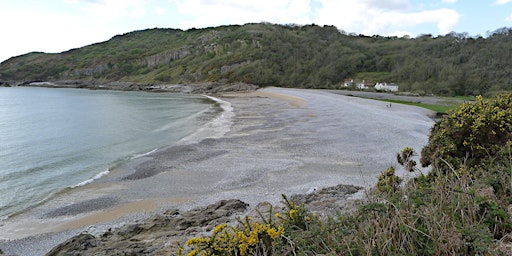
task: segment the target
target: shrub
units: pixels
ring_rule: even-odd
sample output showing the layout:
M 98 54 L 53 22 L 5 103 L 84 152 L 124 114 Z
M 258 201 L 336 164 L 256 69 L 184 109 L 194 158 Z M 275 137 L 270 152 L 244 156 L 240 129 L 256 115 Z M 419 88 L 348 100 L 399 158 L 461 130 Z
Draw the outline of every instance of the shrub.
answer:
M 401 183 L 403 179 L 395 175 L 395 168 L 393 167 L 389 167 L 386 171 L 382 172 L 378 178 L 377 187 L 378 191 L 389 194 L 392 194 L 398 191 L 400 187 L 400 183 Z
M 397 161 L 400 165 L 404 167 L 406 171 L 411 172 L 413 172 L 417 170 L 416 166 L 417 164 L 415 160 L 411 158 L 417 155 L 411 147 L 406 147 L 399 153 L 397 153 Z
M 251 217 L 247 216 L 242 220 L 239 220 L 239 225 L 234 227 L 229 227 L 226 223 L 216 226 L 211 235 L 204 237 L 195 237 L 190 239 L 185 243 L 193 249 L 188 253 L 188 256 L 201 255 L 238 255 L 242 256 L 247 255 L 276 255 L 278 248 L 285 248 L 281 244 L 287 242 L 284 238 L 285 230 L 283 226 L 275 222 L 270 210 L 268 219 L 262 218 L 264 221 L 252 221 Z M 294 216 L 295 212 L 290 210 L 289 215 Z M 278 213 L 274 218 L 279 218 Z
M 461 166 L 465 166 L 469 167 L 470 171 L 489 162 L 488 160 L 495 162 L 506 162 L 510 160 L 509 152 L 504 151 L 505 146 L 512 141 L 512 93 L 499 95 L 489 100 L 485 100 L 480 96 L 476 97 L 476 102 L 463 104 L 457 109 L 451 111 L 432 128 L 428 143 L 422 150 L 421 157 L 421 163 L 424 168 L 432 164 L 434 172 L 440 171 L 445 174 L 450 173 L 453 169 L 457 169 Z
M 284 231 L 284 227 L 273 225 L 270 223 L 251 222 L 250 218 L 246 217 L 244 223 L 237 227 L 227 228 L 227 224 L 218 225 L 213 231 L 212 235 L 208 237 L 200 237 L 192 238 L 187 241 L 187 245 L 196 248 L 188 253 L 189 256 L 198 255 L 273 255 L 275 244 L 279 243 Z

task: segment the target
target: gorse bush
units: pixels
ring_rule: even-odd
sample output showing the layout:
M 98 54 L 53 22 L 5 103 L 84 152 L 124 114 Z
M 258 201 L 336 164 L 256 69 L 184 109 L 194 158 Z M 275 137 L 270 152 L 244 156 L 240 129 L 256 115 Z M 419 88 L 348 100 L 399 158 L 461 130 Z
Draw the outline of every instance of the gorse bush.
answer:
M 307 230 L 313 219 L 317 219 L 313 214 L 306 210 L 303 205 L 299 205 L 289 200 L 284 195 L 283 198 L 288 208 L 286 212 L 272 215 L 272 207 L 265 218 L 261 212 L 261 221 L 252 221 L 252 217 L 246 216 L 243 220 L 239 220 L 239 225 L 230 228 L 226 223 L 221 224 L 214 228 L 211 235 L 206 237 L 198 237 L 189 239 L 186 244 L 193 249 L 186 255 L 190 256 L 199 255 L 238 255 L 242 256 L 247 255 L 285 255 L 293 251 L 293 244 L 284 234 L 292 233 L 298 230 L 303 231 Z
M 196 248 L 188 253 L 189 256 L 198 255 L 272 255 L 277 244 L 282 242 L 282 236 L 284 231 L 283 227 L 270 224 L 265 224 L 257 222 L 252 222 L 248 216 L 244 223 L 238 227 L 234 227 L 228 228 L 226 223 L 217 226 L 210 237 L 206 237 L 192 238 L 187 241 L 187 245 Z
M 471 169 L 481 169 L 481 164 L 489 164 L 490 162 L 507 162 L 510 158 L 510 154 L 507 150 L 510 146 L 512 139 L 512 93 L 499 95 L 489 100 L 485 100 L 479 96 L 476 98 L 476 102 L 466 103 L 448 113 L 448 115 L 433 126 L 430 135 L 428 145 L 423 148 L 422 152 L 421 163 L 424 167 L 433 165 L 434 174 L 438 171 L 448 174 L 454 168 L 456 169 L 464 165 Z
M 402 183 L 403 179 L 399 177 L 395 174 L 395 169 L 394 167 L 390 167 L 383 172 L 382 172 L 378 178 L 377 186 L 377 190 L 385 193 L 392 194 L 396 192 L 400 189 L 400 184 Z

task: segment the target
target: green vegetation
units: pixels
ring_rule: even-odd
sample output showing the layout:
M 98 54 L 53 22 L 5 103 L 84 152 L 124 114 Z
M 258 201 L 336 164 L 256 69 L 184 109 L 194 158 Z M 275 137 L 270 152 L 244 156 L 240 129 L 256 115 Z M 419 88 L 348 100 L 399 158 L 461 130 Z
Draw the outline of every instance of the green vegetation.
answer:
M 418 173 L 414 178 L 407 176 L 403 178 L 397 176 L 394 167 L 390 167 L 380 175 L 376 187 L 367 193 L 367 202 L 358 206 L 353 213 L 326 218 L 320 218 L 300 204 L 284 199 L 287 209 L 284 213 L 272 216 L 272 211 L 262 218 L 262 222 L 246 220 L 235 227 L 220 226 L 214 230 L 213 235 L 201 238 L 194 238 L 189 241 L 191 255 L 426 255 L 509 255 L 512 246 L 512 94 L 504 94 L 486 101 L 479 97 L 475 103 L 466 103 L 448 113 L 432 130 L 429 141 L 422 152 L 422 165 L 432 165 L 432 170 L 427 174 L 419 173 L 413 148 L 405 148 L 397 154 L 397 162 L 407 172 Z M 227 230 L 222 237 L 215 230 Z M 220 253 L 217 248 L 229 248 Z
M 496 97 L 491 100 L 485 100 L 479 95 L 474 103 L 466 103 L 462 105 L 457 109 L 450 112 L 447 117 L 435 124 L 431 131 L 429 139 L 429 144 L 423 148 L 421 162 L 424 167 L 432 164 L 436 167 L 435 171 L 440 171 L 445 174 L 450 173 L 450 169 L 457 168 L 464 166 L 471 170 L 475 169 L 479 169 L 492 163 L 508 164 L 510 157 L 509 145 L 512 141 L 512 94 L 508 93 Z
M 358 81 L 366 80 L 364 82 L 370 85 L 373 85 L 378 82 L 388 81 L 392 81 L 394 80 L 391 72 L 360 72 L 356 74 L 355 73 L 354 78 Z
M 446 100 L 449 102 L 453 102 L 453 100 L 457 100 L 470 101 L 475 101 L 476 99 L 476 97 L 474 96 L 455 96 L 451 97 L 439 97 Z
M 368 82 L 394 82 L 399 84 L 401 90 L 422 94 L 491 96 L 501 92 L 511 90 L 512 51 L 510 51 L 511 29 L 503 28 L 490 33 L 486 38 L 454 33 L 436 37 L 424 35 L 414 39 L 393 37 L 349 35 L 332 26 L 298 25 L 278 25 L 266 23 L 261 23 L 189 30 L 165 29 L 149 29 L 115 36 L 111 40 L 57 54 L 32 53 L 12 58 L 0 64 L 0 80 L 32 81 L 37 80 L 76 80 L 125 81 L 140 83 L 244 82 L 264 86 L 286 86 L 306 88 L 339 88 L 344 79 L 363 79 Z
M 394 103 L 416 106 L 428 109 L 441 114 L 447 113 L 448 111 L 453 109 L 458 105 L 454 104 L 447 105 L 433 104 L 427 104 L 423 103 L 406 101 L 400 100 L 395 100 L 385 99 L 387 100 L 382 100 L 382 101 Z

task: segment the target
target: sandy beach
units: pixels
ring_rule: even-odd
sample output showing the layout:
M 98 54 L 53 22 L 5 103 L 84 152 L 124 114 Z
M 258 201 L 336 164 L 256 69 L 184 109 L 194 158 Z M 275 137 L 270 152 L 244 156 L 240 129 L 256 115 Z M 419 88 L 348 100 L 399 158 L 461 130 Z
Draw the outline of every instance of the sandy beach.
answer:
M 305 193 L 314 188 L 321 188 L 343 184 L 350 184 L 365 187 L 373 185 L 379 173 L 391 165 L 396 166 L 396 152 L 408 146 L 420 151 L 427 141 L 429 130 L 435 122 L 428 117 L 429 111 L 421 108 L 397 104 L 389 108 L 385 102 L 345 96 L 323 91 L 279 88 L 266 88 L 254 92 L 225 94 L 217 97 L 232 104 L 234 114 L 231 118 L 231 128 L 223 137 L 206 139 L 198 143 L 186 143 L 157 151 L 149 155 L 120 164 L 106 176 L 93 183 L 61 193 L 54 199 L 27 212 L 13 217 L 0 225 L 0 248 L 5 254 L 32 255 L 43 255 L 55 245 L 84 230 L 93 233 L 103 232 L 107 227 L 116 227 L 170 208 L 188 209 L 213 203 L 222 199 L 239 199 L 252 205 L 265 201 L 275 204 L 281 200 L 281 194 L 291 195 Z

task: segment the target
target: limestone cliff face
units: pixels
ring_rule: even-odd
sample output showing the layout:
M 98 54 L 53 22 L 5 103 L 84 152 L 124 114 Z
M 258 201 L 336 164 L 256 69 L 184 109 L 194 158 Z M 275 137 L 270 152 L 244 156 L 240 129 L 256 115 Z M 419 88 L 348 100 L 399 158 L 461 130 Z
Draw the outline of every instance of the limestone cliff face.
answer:
M 87 68 L 78 69 L 62 73 L 61 76 L 62 79 L 85 76 L 90 76 L 102 74 L 104 71 L 108 69 L 108 64 L 102 64 Z
M 208 43 L 212 41 L 220 38 L 221 36 L 221 32 L 217 31 L 210 31 L 206 33 L 198 38 L 197 41 L 199 43 L 202 45 L 208 44 Z
M 237 69 L 250 63 L 252 62 L 250 61 L 242 61 L 244 62 L 237 63 L 230 65 L 226 65 L 222 66 L 220 70 L 221 70 L 221 74 L 223 74 Z
M 213 44 L 205 45 L 203 47 L 203 52 L 207 53 L 211 53 L 220 54 L 223 49 L 224 48 L 220 45 L 216 43 L 211 43 Z
M 191 46 L 185 46 L 176 50 L 160 53 L 154 55 L 148 56 L 137 61 L 136 62 L 137 64 L 145 66 L 148 68 L 151 68 L 159 65 L 166 64 L 167 64 L 175 60 L 178 60 L 183 58 L 191 54 Z

